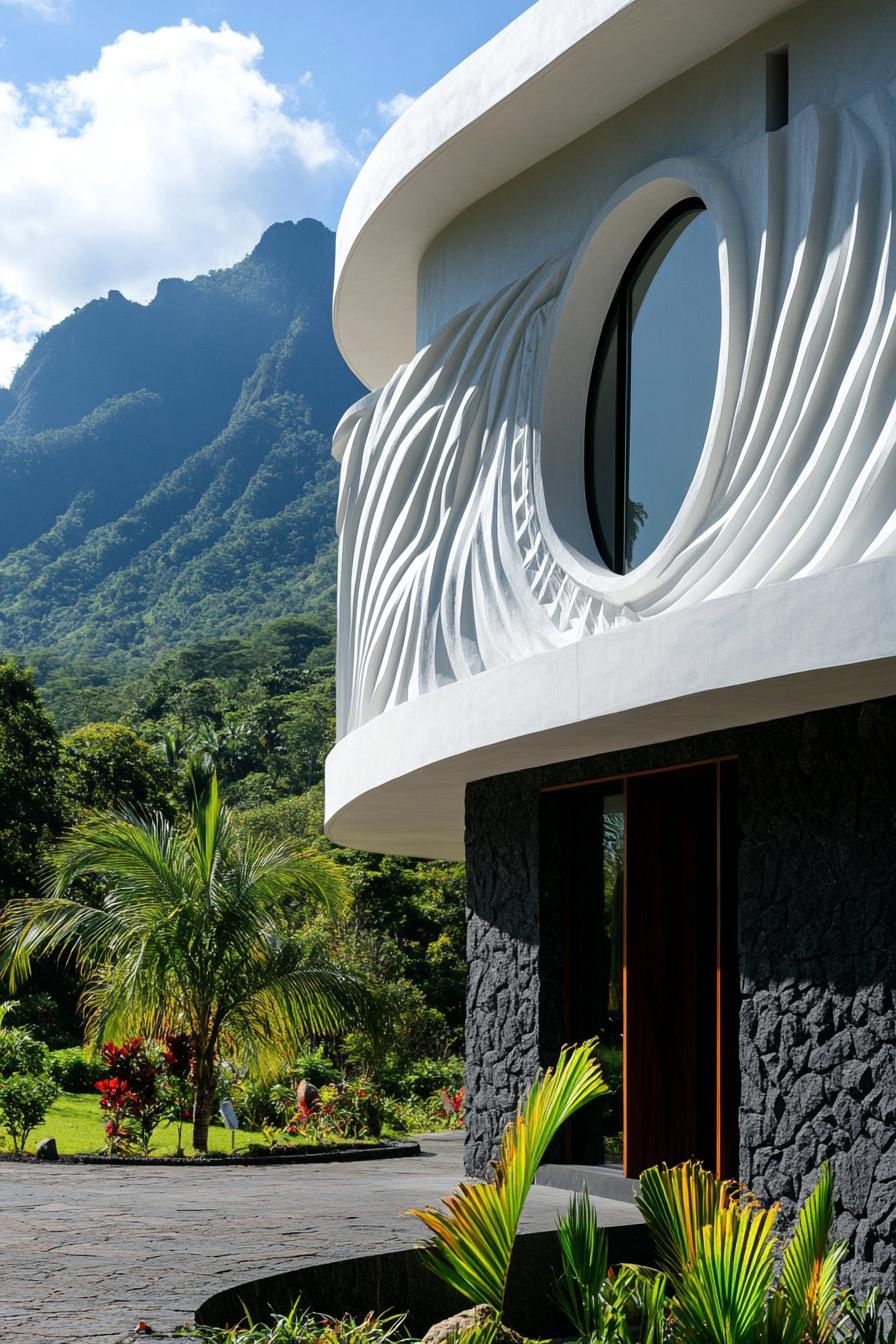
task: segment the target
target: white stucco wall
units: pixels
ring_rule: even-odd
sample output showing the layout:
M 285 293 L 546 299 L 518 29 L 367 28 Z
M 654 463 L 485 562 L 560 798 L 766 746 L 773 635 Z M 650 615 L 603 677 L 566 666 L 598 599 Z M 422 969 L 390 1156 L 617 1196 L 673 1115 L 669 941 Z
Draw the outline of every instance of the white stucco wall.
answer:
M 576 247 L 607 200 L 629 177 L 670 156 L 720 157 L 763 134 L 765 118 L 765 53 L 787 44 L 790 55 L 790 101 L 792 117 L 813 103 L 830 108 L 845 106 L 896 77 L 896 18 L 892 0 L 808 0 L 739 40 L 642 99 L 465 210 L 428 245 L 418 270 L 418 348 L 430 340 L 449 318 L 565 249 Z
M 345 417 L 334 443 L 341 460 L 338 703 L 340 740 L 327 765 L 328 831 L 334 840 L 363 847 L 448 857 L 462 852 L 463 790 L 470 778 L 896 691 L 896 246 L 893 236 L 896 118 L 896 29 L 885 3 L 810 0 L 625 111 L 463 213 L 429 248 L 419 275 L 421 348 L 412 361 Z M 667 206 L 693 193 L 702 196 L 716 224 L 723 297 L 723 336 L 713 414 L 693 484 L 669 533 L 650 557 L 628 575 L 611 574 L 599 561 L 587 521 L 582 478 L 582 441 L 588 378 L 604 314 L 632 250 Z M 764 133 L 764 52 L 783 43 L 790 45 L 792 123 L 771 136 Z

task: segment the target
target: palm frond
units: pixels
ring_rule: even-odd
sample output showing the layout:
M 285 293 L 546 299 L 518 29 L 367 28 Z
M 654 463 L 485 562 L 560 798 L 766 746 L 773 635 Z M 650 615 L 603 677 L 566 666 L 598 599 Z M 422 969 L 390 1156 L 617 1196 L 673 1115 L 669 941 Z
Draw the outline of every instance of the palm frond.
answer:
M 856 1344 L 896 1344 L 896 1322 L 888 1315 L 879 1286 L 875 1286 L 864 1300 L 857 1301 L 846 1294 L 843 1301 L 844 1313 L 848 1321 L 852 1338 Z
M 566 1213 L 557 1220 L 557 1234 L 561 1253 L 562 1271 L 554 1289 L 558 1303 L 580 1338 L 590 1335 L 596 1331 L 603 1315 L 602 1293 L 608 1270 L 608 1246 L 606 1232 L 599 1226 L 593 1204 L 585 1192 L 572 1197 Z
M 116 887 L 126 885 L 129 893 L 151 895 L 153 900 L 177 904 L 182 898 L 184 884 L 192 878 L 188 856 L 174 827 L 159 813 L 143 817 L 127 812 L 101 814 L 91 814 L 64 835 L 57 846 L 46 874 L 45 889 L 48 896 L 63 896 L 81 878 L 91 874 L 114 878 Z
M 369 994 L 361 981 L 349 974 L 332 968 L 307 966 L 300 963 L 294 950 L 289 945 L 267 964 L 256 969 L 256 982 L 245 985 L 245 997 L 233 1004 L 225 997 L 222 1013 L 222 1036 L 234 1056 L 249 1064 L 261 1076 L 274 1071 L 282 1064 L 283 1057 L 314 1036 L 332 1037 L 365 1021 L 370 1009 Z
M 607 1092 L 596 1053 L 595 1040 L 562 1051 L 556 1066 L 536 1079 L 516 1117 L 503 1133 L 492 1182 L 475 1185 L 462 1184 L 444 1202 L 446 1213 L 431 1206 L 424 1210 L 411 1210 L 433 1232 L 433 1239 L 421 1251 L 429 1268 L 474 1303 L 484 1303 L 501 1313 L 512 1251 L 523 1206 L 538 1167 L 555 1133 L 579 1108 Z
M 116 920 L 107 911 L 95 909 L 77 901 L 64 898 L 29 898 L 10 901 L 0 915 L 0 972 L 13 992 L 30 976 L 33 957 L 51 954 L 64 961 L 73 959 L 83 971 L 106 954 L 116 931 Z
M 816 1344 L 827 1344 L 834 1332 L 835 1312 L 838 1303 L 837 1270 L 847 1248 L 845 1240 L 829 1244 L 830 1233 L 834 1218 L 833 1171 L 826 1161 L 822 1166 L 817 1185 L 801 1207 L 792 1237 L 784 1252 L 777 1296 L 784 1307 L 782 1339 L 785 1344 L 797 1344 L 806 1336 Z
M 772 1234 L 777 1211 L 730 1203 L 717 1211 L 711 1223 L 700 1228 L 697 1234 L 694 1258 L 681 1277 L 673 1308 L 680 1331 L 690 1344 L 757 1344 L 764 1316 L 766 1298 L 773 1275 L 775 1238 Z
M 339 917 L 344 911 L 349 892 L 342 870 L 326 855 L 314 850 L 302 849 L 296 844 L 286 841 L 271 843 L 247 831 L 240 831 L 237 843 L 233 844 L 228 855 L 228 880 L 247 892 L 255 890 L 262 892 L 266 904 L 273 909 L 280 902 L 284 919 L 291 918 L 291 907 L 297 897 L 305 906 L 323 908 L 331 917 Z
M 645 1170 L 640 1177 L 636 1202 L 653 1240 L 660 1268 L 676 1283 L 695 1258 L 702 1229 L 708 1225 L 740 1195 L 736 1182 L 721 1180 L 705 1169 L 700 1163 L 689 1161 L 673 1167 L 662 1164 Z
M 194 795 L 190 841 L 193 859 L 204 886 L 209 886 L 212 881 L 214 870 L 221 848 L 221 834 L 228 820 L 226 810 L 221 803 L 216 772 L 212 770 L 205 788 Z

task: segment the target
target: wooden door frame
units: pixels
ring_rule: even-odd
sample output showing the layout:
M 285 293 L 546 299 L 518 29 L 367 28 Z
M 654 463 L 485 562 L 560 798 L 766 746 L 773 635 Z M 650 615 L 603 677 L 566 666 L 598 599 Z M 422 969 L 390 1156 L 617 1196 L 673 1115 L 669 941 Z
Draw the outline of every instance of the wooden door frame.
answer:
M 732 958 L 732 931 L 726 924 L 736 910 L 736 887 L 733 871 L 726 871 L 726 866 L 731 863 L 735 826 L 734 810 L 737 755 L 729 754 L 650 769 L 613 773 L 545 787 L 541 792 L 548 794 L 589 787 L 609 788 L 615 786 L 623 792 L 626 821 L 623 840 L 622 1010 L 623 1014 L 623 1165 L 626 1160 L 629 1144 L 630 1077 L 625 1043 L 629 1018 L 628 957 L 629 866 L 628 855 L 629 833 L 629 783 L 630 779 L 715 766 L 716 848 L 715 1051 L 715 1167 L 717 1176 L 735 1176 L 737 1172 L 736 1117 L 733 1113 L 734 1085 L 739 1070 L 730 1068 L 731 1053 L 729 1039 L 733 1024 L 731 1020 L 732 1006 L 737 996 L 736 947 Z

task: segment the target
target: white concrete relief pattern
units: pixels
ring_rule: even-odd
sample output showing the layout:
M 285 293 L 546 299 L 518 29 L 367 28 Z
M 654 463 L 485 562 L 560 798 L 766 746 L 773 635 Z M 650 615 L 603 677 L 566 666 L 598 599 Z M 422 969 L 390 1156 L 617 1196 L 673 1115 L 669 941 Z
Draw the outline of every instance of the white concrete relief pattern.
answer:
M 340 736 L 393 706 L 462 678 L 628 623 L 719 596 L 896 554 L 896 242 L 893 235 L 896 113 L 891 89 L 838 113 L 807 111 L 788 128 L 708 168 L 723 178 L 741 219 L 725 236 L 729 348 L 696 484 L 666 539 L 645 563 L 626 576 L 612 575 L 597 562 L 570 573 L 536 485 L 541 451 L 537 415 L 553 306 L 570 270 L 570 256 L 552 262 L 453 321 L 381 390 L 350 410 L 337 431 L 336 450 L 341 457 L 338 704 Z

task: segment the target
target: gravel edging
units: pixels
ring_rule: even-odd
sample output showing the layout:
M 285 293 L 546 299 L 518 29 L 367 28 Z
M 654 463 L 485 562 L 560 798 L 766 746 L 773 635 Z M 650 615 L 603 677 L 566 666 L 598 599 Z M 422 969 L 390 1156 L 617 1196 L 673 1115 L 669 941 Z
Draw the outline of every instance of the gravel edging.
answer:
M 107 1166 L 117 1169 L 128 1166 L 148 1167 L 159 1166 L 217 1169 L 232 1167 L 293 1165 L 305 1163 L 321 1163 L 392 1159 L 420 1155 L 420 1144 L 414 1140 L 384 1140 L 377 1144 L 357 1145 L 330 1145 L 308 1148 L 300 1152 L 275 1154 L 226 1154 L 214 1157 L 111 1157 L 85 1154 L 61 1155 L 55 1159 L 39 1159 L 33 1154 L 0 1153 L 0 1162 L 31 1163 L 43 1166 L 74 1165 Z

